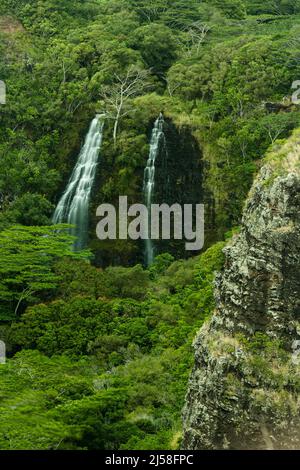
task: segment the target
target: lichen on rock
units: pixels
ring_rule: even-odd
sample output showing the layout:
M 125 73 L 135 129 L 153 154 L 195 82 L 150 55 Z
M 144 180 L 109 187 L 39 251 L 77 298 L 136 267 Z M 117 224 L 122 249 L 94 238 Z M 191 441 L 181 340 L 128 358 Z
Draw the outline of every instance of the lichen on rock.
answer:
M 190 379 L 184 412 L 184 428 L 183 449 L 300 449 L 300 356 L 297 349 L 300 338 L 300 177 L 299 165 L 300 145 L 300 133 L 298 129 L 287 142 L 277 146 L 267 155 L 266 162 L 254 183 L 245 206 L 240 234 L 236 235 L 225 249 L 226 260 L 223 272 L 217 276 L 215 291 L 216 309 L 209 323 L 202 328 L 195 341 L 195 365 Z

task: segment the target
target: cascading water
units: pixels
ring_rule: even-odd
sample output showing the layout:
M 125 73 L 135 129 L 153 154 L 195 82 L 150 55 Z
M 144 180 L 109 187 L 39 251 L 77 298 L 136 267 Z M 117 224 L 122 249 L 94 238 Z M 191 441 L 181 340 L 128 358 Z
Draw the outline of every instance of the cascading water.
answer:
M 144 176 L 143 191 L 145 203 L 148 209 L 149 219 L 149 234 L 148 238 L 145 242 L 145 262 L 147 266 L 151 265 L 154 259 L 154 247 L 153 242 L 151 239 L 150 231 L 151 223 L 151 204 L 153 203 L 153 199 L 155 184 L 155 166 L 156 160 L 159 155 L 161 147 L 166 145 L 164 130 L 164 124 L 165 122 L 162 112 L 155 123 L 152 131 L 149 156 L 146 167 L 144 172 Z
M 64 223 L 68 223 L 75 226 L 71 231 L 72 235 L 77 237 L 73 248 L 77 250 L 85 248 L 87 242 L 88 224 L 89 202 L 92 189 L 96 173 L 99 154 L 102 142 L 104 119 L 100 120 L 103 115 L 97 115 L 93 120 L 91 124 L 83 146 L 80 153 L 75 167 L 69 180 L 67 187 L 56 208 L 53 218 L 53 224 Z

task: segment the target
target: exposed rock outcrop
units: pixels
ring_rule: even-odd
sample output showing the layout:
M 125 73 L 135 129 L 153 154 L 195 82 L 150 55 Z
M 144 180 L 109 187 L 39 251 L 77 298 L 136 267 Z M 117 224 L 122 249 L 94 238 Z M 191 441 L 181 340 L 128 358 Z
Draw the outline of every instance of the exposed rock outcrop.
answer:
M 300 449 L 300 210 L 300 131 L 296 131 L 285 144 L 276 148 L 267 156 L 266 161 L 252 188 L 245 207 L 241 231 L 225 249 L 226 259 L 224 270 L 216 279 L 216 309 L 210 322 L 203 327 L 195 341 L 195 365 L 190 380 L 184 412 L 184 430 L 183 449 Z

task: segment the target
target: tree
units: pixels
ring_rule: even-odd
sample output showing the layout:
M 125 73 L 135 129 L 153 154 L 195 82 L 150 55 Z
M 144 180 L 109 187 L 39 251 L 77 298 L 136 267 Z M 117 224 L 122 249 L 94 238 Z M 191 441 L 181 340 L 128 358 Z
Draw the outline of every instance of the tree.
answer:
M 300 4 L 299 0 L 267 0 L 263 2 L 258 0 L 246 0 L 245 2 L 247 9 L 248 14 L 252 15 L 254 14 L 258 15 L 265 14 L 286 15 L 299 13 L 300 9 Z
M 162 22 L 170 27 L 175 29 L 179 26 L 190 24 L 191 22 L 196 21 L 199 16 L 199 7 L 203 2 L 200 0 L 189 0 L 188 2 L 185 0 L 130 0 L 132 7 L 138 14 L 143 22 L 154 23 Z
M 189 57 L 195 52 L 198 56 L 201 47 L 211 29 L 212 28 L 208 25 L 199 21 L 197 21 L 185 28 L 186 37 L 186 41 L 182 42 L 182 46 L 185 54 Z
M 11 334 L 11 339 L 15 345 L 21 346 L 27 349 L 37 349 L 47 355 L 60 354 L 65 353 L 71 355 L 80 354 L 87 354 L 88 344 L 96 339 L 107 333 L 109 326 L 109 322 L 113 320 L 114 316 L 109 307 L 109 303 L 104 301 L 79 296 L 70 299 L 66 302 L 62 300 L 56 300 L 47 304 L 40 304 L 28 307 L 26 311 L 22 314 L 21 319 L 12 325 Z
M 222 11 L 226 17 L 231 18 L 237 19 L 241 19 L 245 18 L 246 14 L 246 9 L 244 3 L 240 0 L 213 0 L 211 3 Z
M 164 0 L 146 0 L 148 1 L 140 0 L 133 0 L 132 2 L 134 7 L 143 19 L 149 22 L 156 21 L 163 13 L 167 11 L 168 7 L 168 1 Z
M 146 295 L 149 287 L 149 277 L 148 272 L 143 269 L 141 265 L 137 265 L 131 268 L 115 267 L 107 268 L 106 272 L 107 276 L 103 281 L 104 292 L 110 297 L 131 298 L 139 300 L 143 299 Z
M 150 275 L 151 279 L 154 279 L 161 275 L 165 273 L 165 272 L 169 267 L 175 260 L 173 256 L 168 253 L 164 253 L 155 257 L 154 261 L 149 270 Z
M 114 128 L 113 135 L 114 143 L 116 146 L 119 123 L 121 119 L 129 114 L 132 109 L 130 103 L 133 98 L 141 94 L 150 86 L 149 81 L 150 72 L 147 70 L 139 69 L 132 66 L 128 68 L 128 69 L 126 74 L 122 76 L 114 73 L 115 82 L 111 85 L 103 86 L 100 95 L 104 101 L 106 117 L 114 120 Z
M 262 119 L 261 124 L 267 134 L 272 146 L 278 138 L 284 134 L 286 135 L 288 131 L 292 130 L 294 126 L 296 126 L 300 117 L 296 114 L 294 117 L 293 113 L 281 113 L 274 115 L 267 115 Z
M 59 276 L 55 274 L 53 268 L 55 262 L 64 257 L 70 257 L 79 259 L 88 257 L 89 253 L 88 251 L 78 253 L 72 252 L 72 243 L 75 239 L 68 234 L 69 225 L 65 225 L 38 227 L 28 227 L 17 225 L 0 232 L 0 297 L 2 302 L 11 302 L 14 306 L 14 312 L 16 315 L 23 300 L 32 301 L 37 293 L 47 292 L 49 290 L 54 289 L 59 281 Z
M 27 192 L 16 199 L 12 206 L 13 213 L 18 221 L 23 225 L 31 225 L 40 226 L 45 225 L 51 223 L 51 217 L 54 210 L 54 206 L 50 202 L 44 195 Z
M 177 55 L 178 44 L 171 29 L 163 24 L 150 23 L 152 24 L 143 26 L 134 31 L 134 35 L 132 35 L 132 47 L 140 51 L 143 59 L 149 68 L 156 74 L 163 72 L 169 68 L 176 59 Z
M 30 450 L 54 450 L 70 448 L 74 448 L 74 442 L 78 441 L 80 434 L 77 427 L 65 423 L 62 415 L 59 411 L 61 404 L 70 403 L 91 394 L 92 386 L 87 360 L 72 361 L 65 356 L 50 359 L 36 351 L 23 351 L 16 354 L 12 360 L 8 360 L 5 367 L 0 367 L 1 392 L 0 417 L 0 450 L 11 449 Z M 19 401 L 19 406 L 9 406 L 10 400 Z

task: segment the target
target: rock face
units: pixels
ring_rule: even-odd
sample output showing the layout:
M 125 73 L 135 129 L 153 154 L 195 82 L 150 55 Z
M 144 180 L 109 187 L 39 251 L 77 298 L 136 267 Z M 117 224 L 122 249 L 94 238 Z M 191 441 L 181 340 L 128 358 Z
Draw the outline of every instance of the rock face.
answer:
M 241 230 L 225 250 L 226 260 L 223 272 L 216 279 L 216 309 L 210 322 L 203 327 L 195 341 L 195 365 L 190 379 L 184 412 L 184 434 L 182 448 L 187 449 L 300 449 L 300 211 L 300 174 L 299 167 L 300 145 L 300 131 L 296 131 L 289 141 L 268 155 L 267 160 L 253 186 L 245 207 Z

